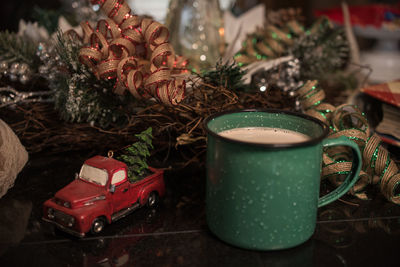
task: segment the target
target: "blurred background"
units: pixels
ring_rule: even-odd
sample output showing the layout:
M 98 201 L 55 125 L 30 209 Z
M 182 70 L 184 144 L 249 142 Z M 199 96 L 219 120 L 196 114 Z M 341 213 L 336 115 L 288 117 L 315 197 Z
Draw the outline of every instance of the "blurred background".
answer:
M 72 5 L 86 0 L 26 0 L 16 0 L 12 1 L 3 1 L 0 10 L 0 30 L 6 30 L 17 31 L 19 19 L 29 20 L 33 20 L 33 11 L 36 6 L 44 9 L 53 9 L 57 12 L 63 13 L 64 10 L 69 8 L 68 5 Z M 276 9 L 292 7 L 301 7 L 308 23 L 313 20 L 313 10 L 318 9 L 339 6 L 342 1 L 338 0 L 327 0 L 323 1 L 315 0 L 298 0 L 296 1 L 284 0 L 219 0 L 221 8 L 225 10 L 229 8 L 235 11 L 237 15 L 244 12 L 260 3 L 264 3 L 267 9 Z M 164 21 L 166 14 L 169 0 L 129 0 L 130 6 L 138 14 L 149 14 L 159 21 Z M 377 0 L 373 1 L 367 0 L 349 0 L 345 1 L 350 5 L 356 5 L 374 3 L 386 3 L 391 4 L 400 2 L 396 0 Z

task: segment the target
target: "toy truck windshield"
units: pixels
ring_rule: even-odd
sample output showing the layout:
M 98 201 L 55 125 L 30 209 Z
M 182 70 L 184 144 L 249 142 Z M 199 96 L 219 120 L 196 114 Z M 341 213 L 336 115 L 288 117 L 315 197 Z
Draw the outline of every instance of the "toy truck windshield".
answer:
M 86 164 L 83 164 L 81 169 L 80 171 L 79 178 L 86 181 L 97 184 L 98 185 L 105 186 L 107 182 L 108 178 L 108 174 L 106 170 L 97 168 Z

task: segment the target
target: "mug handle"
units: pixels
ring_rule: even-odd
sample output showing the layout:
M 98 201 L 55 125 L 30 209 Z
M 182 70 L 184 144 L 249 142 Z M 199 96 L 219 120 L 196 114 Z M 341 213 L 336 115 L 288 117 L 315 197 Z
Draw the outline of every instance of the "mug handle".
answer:
M 351 187 L 355 184 L 359 177 L 359 173 L 361 169 L 362 165 L 362 159 L 360 151 L 358 145 L 354 142 L 344 136 L 341 136 L 337 138 L 328 139 L 324 139 L 322 143 L 324 148 L 325 147 L 342 145 L 345 146 L 349 146 L 352 150 L 353 156 L 352 167 L 350 172 L 342 184 L 334 190 L 326 195 L 319 198 L 318 203 L 318 207 L 324 206 L 338 199 L 351 189 Z

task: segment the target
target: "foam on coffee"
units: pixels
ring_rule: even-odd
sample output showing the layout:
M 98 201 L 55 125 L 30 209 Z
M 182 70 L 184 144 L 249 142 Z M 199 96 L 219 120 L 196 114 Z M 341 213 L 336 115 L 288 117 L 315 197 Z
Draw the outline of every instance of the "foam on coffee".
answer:
M 247 142 L 257 143 L 264 144 L 287 144 L 298 143 L 306 141 L 310 139 L 310 137 L 302 133 L 285 129 L 265 127 L 245 127 L 241 128 L 235 128 L 219 132 L 221 136 L 235 140 Z

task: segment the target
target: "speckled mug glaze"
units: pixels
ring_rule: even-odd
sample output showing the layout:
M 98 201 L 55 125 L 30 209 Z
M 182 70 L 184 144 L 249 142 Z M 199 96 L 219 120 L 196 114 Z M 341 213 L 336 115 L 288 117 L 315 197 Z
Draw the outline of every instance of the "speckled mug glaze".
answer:
M 208 133 L 207 156 L 206 210 L 208 226 L 213 233 L 223 241 L 242 248 L 261 250 L 272 250 L 289 248 L 301 244 L 311 237 L 315 229 L 316 222 L 317 208 L 332 202 L 347 192 L 356 182 L 361 166 L 361 157 L 360 152 L 356 144 L 345 137 L 334 139 L 326 139 L 329 129 L 325 124 L 307 115 L 278 110 L 244 110 L 216 114 L 208 118 L 204 123 Z M 342 185 L 325 196 L 319 198 L 320 179 L 323 147 L 341 145 L 349 146 L 353 150 L 354 158 L 352 170 Z M 222 131 L 239 127 L 269 127 L 285 129 L 299 132 L 310 136 L 310 140 L 301 143 L 291 144 L 258 144 L 233 140 L 217 135 Z

